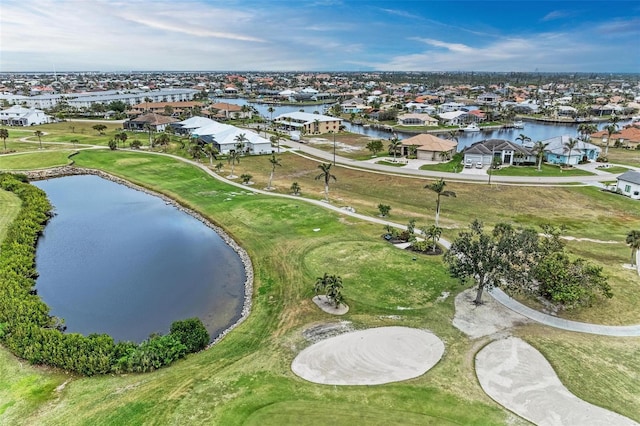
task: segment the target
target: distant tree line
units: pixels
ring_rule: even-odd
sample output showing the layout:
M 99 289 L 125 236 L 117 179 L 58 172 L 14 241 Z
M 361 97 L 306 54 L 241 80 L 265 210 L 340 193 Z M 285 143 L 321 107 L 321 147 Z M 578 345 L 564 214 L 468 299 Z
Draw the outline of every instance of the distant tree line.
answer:
M 0 247 L 0 342 L 15 354 L 33 364 L 46 365 L 85 375 L 150 371 L 169 364 L 191 352 L 202 350 L 209 343 L 209 336 L 202 322 L 196 318 L 173 322 L 170 333 L 166 335 L 153 335 L 142 343 L 120 342 L 116 344 L 111 336 L 104 334 L 93 334 L 86 336 L 75 333 L 64 333 L 63 321 L 49 314 L 49 308 L 39 297 L 34 287 L 38 274 L 35 268 L 36 243 L 51 215 L 51 206 L 43 191 L 29 184 L 25 175 L 0 174 L 0 188 L 13 193 L 20 198 L 22 205 L 20 212 L 8 228 L 6 236 Z

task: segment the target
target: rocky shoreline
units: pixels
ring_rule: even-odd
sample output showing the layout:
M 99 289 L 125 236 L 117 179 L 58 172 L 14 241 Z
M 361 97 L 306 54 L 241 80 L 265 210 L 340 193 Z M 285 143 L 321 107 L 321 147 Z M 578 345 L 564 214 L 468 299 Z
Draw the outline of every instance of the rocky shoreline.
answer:
M 222 332 L 208 345 L 206 349 L 211 347 L 244 321 L 248 316 L 251 310 L 254 274 L 251 260 L 247 252 L 220 227 L 212 223 L 196 211 L 190 209 L 183 206 L 171 198 L 163 194 L 158 193 L 102 171 L 93 169 L 82 168 L 70 165 L 47 169 L 19 172 L 27 176 L 29 180 L 43 180 L 60 177 L 79 175 L 94 175 L 110 181 L 114 182 L 159 198 L 183 212 L 195 218 L 218 234 L 226 244 L 234 250 L 240 258 L 245 270 L 245 281 L 244 285 L 245 291 L 243 306 L 240 318 L 233 324 Z

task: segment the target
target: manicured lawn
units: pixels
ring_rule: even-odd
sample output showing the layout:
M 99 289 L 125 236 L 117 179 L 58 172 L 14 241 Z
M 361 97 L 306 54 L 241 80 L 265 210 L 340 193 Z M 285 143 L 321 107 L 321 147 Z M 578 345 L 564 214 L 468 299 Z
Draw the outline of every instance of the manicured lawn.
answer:
M 473 367 L 474 356 L 486 340 L 471 341 L 452 326 L 453 298 L 462 287 L 449 277 L 439 257 L 414 256 L 381 241 L 382 227 L 340 215 L 300 201 L 251 194 L 215 180 L 198 169 L 172 159 L 141 153 L 103 151 L 83 151 L 73 158 L 79 166 L 99 168 L 171 196 L 223 226 L 251 254 L 255 275 L 253 307 L 249 318 L 214 347 L 152 374 L 82 378 L 27 366 L 0 350 L 0 424 L 269 424 L 475 424 L 479 425 L 526 424 L 488 398 L 478 384 Z M 301 332 L 312 325 L 345 321 L 353 328 L 398 325 L 430 329 L 446 343 L 445 357 L 428 373 L 411 381 L 379 386 L 326 386 L 312 384 L 296 377 L 289 368 L 293 357 L 308 344 Z M 627 230 L 640 228 L 637 203 L 590 188 L 499 187 L 446 183 L 459 197 L 443 199 L 442 219 L 450 236 L 477 216 L 490 225 L 504 220 L 530 225 L 546 222 L 569 225 L 568 234 L 623 241 Z M 640 421 L 637 410 L 640 388 L 637 339 L 604 339 L 535 326 L 518 327 L 515 332 L 544 351 L 571 391 Z M 391 220 L 402 223 L 411 216 L 426 224 L 432 221 L 436 195 L 422 187 L 430 180 L 392 176 L 336 167 L 331 169 L 339 180 L 331 185 L 330 198 L 335 205 L 354 205 L 359 212 L 376 216 L 378 202 L 392 205 Z M 301 184 L 304 197 L 322 198 L 322 183 L 315 180 L 318 163 L 287 153 L 276 173 L 275 185 L 285 194 L 294 180 Z M 314 279 L 325 272 L 340 274 L 345 283 L 344 294 L 351 311 L 339 319 L 323 313 L 310 301 Z M 251 173 L 258 188 L 266 186 L 270 165 L 267 157 L 243 157 L 234 174 Z M 624 255 L 623 244 L 602 262 L 617 262 Z M 452 292 L 444 301 L 436 300 L 443 290 Z M 595 257 L 598 245 L 583 252 Z M 63 392 L 53 390 L 69 378 Z
M 622 148 L 618 148 L 610 147 L 607 156 L 610 163 L 619 164 L 637 167 L 640 167 L 640 150 L 630 150 Z
M 432 164 L 424 165 L 420 167 L 420 170 L 425 170 L 454 173 L 462 171 L 463 167 L 462 160 L 463 156 L 461 153 L 457 153 L 450 161 L 444 163 Z
M 512 166 L 506 167 L 496 170 L 492 170 L 491 173 L 498 176 L 574 176 L 585 176 L 592 175 L 592 173 L 582 170 L 574 168 L 568 169 L 563 169 L 558 166 L 547 164 L 543 164 L 540 171 L 537 170 L 537 166 Z
M 4 155 L 0 156 L 0 170 L 24 170 L 45 168 L 69 164 L 73 161 L 68 157 L 75 151 L 69 150 L 47 150 L 40 152 L 31 152 L 22 154 Z
M 616 174 L 623 173 L 629 170 L 629 168 L 620 166 L 613 166 L 611 167 L 599 167 L 598 169 L 612 174 Z

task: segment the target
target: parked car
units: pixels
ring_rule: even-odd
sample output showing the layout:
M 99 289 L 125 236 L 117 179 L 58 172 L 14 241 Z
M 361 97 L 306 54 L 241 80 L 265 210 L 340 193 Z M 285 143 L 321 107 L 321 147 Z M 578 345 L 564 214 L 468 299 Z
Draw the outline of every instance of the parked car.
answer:
M 483 168 L 483 163 L 481 161 L 477 161 L 479 162 L 476 162 L 476 168 L 481 169 Z
M 465 163 L 464 167 L 467 168 L 471 168 L 473 167 L 473 163 L 471 159 L 467 159 L 465 162 Z

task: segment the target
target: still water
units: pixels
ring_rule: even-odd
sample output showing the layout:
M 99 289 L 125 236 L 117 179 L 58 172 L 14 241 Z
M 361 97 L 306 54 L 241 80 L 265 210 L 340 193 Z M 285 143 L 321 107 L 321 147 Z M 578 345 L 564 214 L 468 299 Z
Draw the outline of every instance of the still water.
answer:
M 526 135 L 534 142 L 564 135 L 568 135 L 572 137 L 578 137 L 577 124 L 562 124 L 531 122 L 525 122 L 525 129 L 504 129 L 466 133 L 458 132 L 458 152 L 475 142 L 486 139 L 504 139 L 514 143 L 521 133 Z M 344 122 L 345 129 L 351 132 L 365 135 L 375 138 L 388 139 L 393 136 L 391 132 Z M 281 106 L 270 105 L 274 107 L 273 117 L 283 114 L 302 110 L 309 113 L 317 112 L 322 114 L 326 105 L 298 106 L 293 105 Z M 249 103 L 243 98 L 215 98 L 216 101 L 225 102 L 241 105 L 249 104 L 255 108 L 261 116 L 270 119 L 272 114 L 268 112 L 269 105 L 263 104 Z M 398 139 L 405 139 L 414 135 L 412 134 L 397 133 Z M 596 123 L 599 129 L 603 129 L 608 123 Z M 627 120 L 619 123 L 621 127 L 631 122 Z M 448 132 L 442 132 L 445 137 Z
M 50 314 L 63 318 L 68 332 L 89 333 L 107 333 L 117 341 L 126 340 L 140 342 L 153 333 L 168 333 L 172 321 L 199 316 L 213 339 L 240 318 L 244 297 L 245 270 L 239 256 L 212 230 L 194 218 L 156 197 L 98 177 L 86 175 L 65 177 L 35 182 L 34 185 L 44 190 L 54 206 L 55 215 L 47 225 L 37 247 L 36 264 L 39 274 L 36 286 L 39 295 L 50 308 Z

